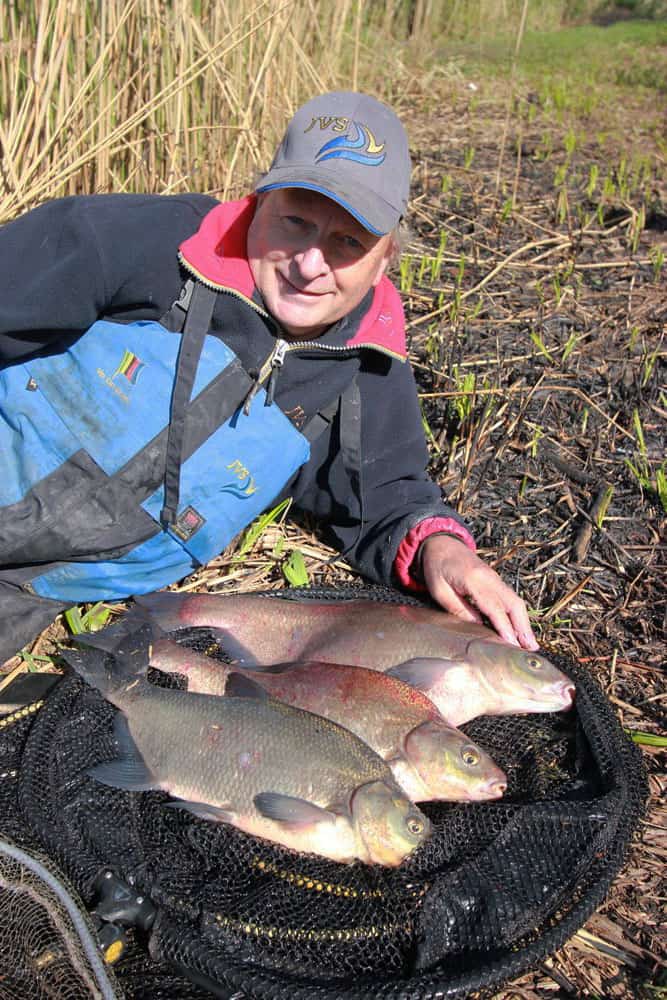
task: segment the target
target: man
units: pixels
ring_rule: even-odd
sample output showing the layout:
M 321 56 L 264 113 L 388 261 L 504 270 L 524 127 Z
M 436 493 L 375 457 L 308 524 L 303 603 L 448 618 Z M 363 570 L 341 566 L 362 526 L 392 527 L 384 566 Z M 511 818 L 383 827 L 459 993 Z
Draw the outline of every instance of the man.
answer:
M 0 442 L 7 463 L 0 491 L 0 662 L 39 632 L 61 609 L 79 601 L 126 597 L 174 582 L 218 553 L 260 511 L 286 494 L 325 525 L 329 538 L 365 576 L 426 589 L 443 608 L 471 622 L 486 616 L 505 641 L 537 649 L 524 603 L 477 555 L 468 530 L 424 472 L 427 458 L 415 385 L 406 357 L 402 306 L 385 273 L 396 251 L 396 229 L 407 208 L 410 162 L 405 131 L 391 110 L 367 95 L 340 92 L 318 96 L 295 113 L 270 169 L 248 199 L 223 205 L 206 196 L 103 196 L 62 199 L 40 207 L 0 230 L 4 304 L 0 321 Z

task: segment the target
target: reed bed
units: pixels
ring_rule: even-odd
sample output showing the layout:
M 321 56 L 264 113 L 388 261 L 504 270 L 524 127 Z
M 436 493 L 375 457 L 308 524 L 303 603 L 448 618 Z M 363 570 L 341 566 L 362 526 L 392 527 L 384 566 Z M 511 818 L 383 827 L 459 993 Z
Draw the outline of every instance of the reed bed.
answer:
M 144 0 L 110 0 L 102 5 L 46 0 L 37 4 L 4 4 L 0 9 L 0 86 L 2 162 L 0 220 L 5 220 L 47 198 L 73 193 L 108 191 L 150 191 L 168 193 L 189 188 L 229 195 L 240 191 L 253 173 L 267 164 L 267 155 L 290 112 L 305 94 L 330 87 L 348 59 L 353 3 L 325 4 L 316 12 L 314 3 L 271 0 L 254 4 Z
M 399 106 L 435 53 L 438 38 L 479 38 L 488 33 L 516 34 L 529 12 L 532 27 L 556 26 L 574 10 L 593 9 L 598 0 L 510 0 L 392 0 L 384 5 L 370 0 L 108 0 L 101 4 L 79 0 L 6 0 L 0 7 L 0 223 L 46 199 L 75 193 L 148 191 L 166 193 L 192 188 L 229 198 L 246 191 L 254 174 L 268 166 L 272 149 L 295 107 L 316 92 L 337 87 L 367 89 Z

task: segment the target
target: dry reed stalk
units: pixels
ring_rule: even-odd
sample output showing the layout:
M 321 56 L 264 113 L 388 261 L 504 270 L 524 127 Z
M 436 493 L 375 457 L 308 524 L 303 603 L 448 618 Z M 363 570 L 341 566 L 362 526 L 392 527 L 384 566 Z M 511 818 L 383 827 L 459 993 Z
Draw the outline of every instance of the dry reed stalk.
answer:
M 204 0 L 196 7 L 188 0 L 165 6 L 154 0 L 110 0 L 99 8 L 91 3 L 73 5 L 66 0 L 45 0 L 28 17 L 19 16 L 15 3 L 0 9 L 0 93 L 2 162 L 0 184 L 0 222 L 43 200 L 65 194 L 108 190 L 171 191 L 186 188 L 239 194 L 259 167 L 267 166 L 269 153 L 294 107 L 316 91 L 343 85 L 348 66 L 354 63 L 361 78 L 360 40 L 365 24 L 365 0 L 346 1 L 342 8 L 333 3 L 314 4 L 312 0 L 258 0 L 242 4 Z

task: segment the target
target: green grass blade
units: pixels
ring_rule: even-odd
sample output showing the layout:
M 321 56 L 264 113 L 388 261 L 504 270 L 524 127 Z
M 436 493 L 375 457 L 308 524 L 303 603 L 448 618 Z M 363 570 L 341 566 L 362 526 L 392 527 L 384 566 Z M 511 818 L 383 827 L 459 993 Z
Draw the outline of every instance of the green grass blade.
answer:
M 625 731 L 636 744 L 646 746 L 661 748 L 667 748 L 667 737 L 656 734 L 626 728 Z
M 291 585 L 296 587 L 307 585 L 310 581 L 303 556 L 300 550 L 294 549 L 289 557 L 283 564 L 282 568 L 284 576 Z
M 286 498 L 269 511 L 257 518 L 250 526 L 246 532 L 240 544 L 239 549 L 234 558 L 233 562 L 239 561 L 254 546 L 268 526 L 276 521 L 288 508 L 291 503 L 291 498 Z

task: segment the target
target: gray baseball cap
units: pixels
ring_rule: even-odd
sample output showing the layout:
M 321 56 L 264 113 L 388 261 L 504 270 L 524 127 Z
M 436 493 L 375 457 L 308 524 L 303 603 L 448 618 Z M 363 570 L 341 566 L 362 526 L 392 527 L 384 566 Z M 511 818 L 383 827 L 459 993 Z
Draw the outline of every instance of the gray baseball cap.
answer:
M 292 118 L 268 172 L 258 181 L 255 190 L 259 193 L 280 188 L 302 188 L 318 192 L 334 200 L 355 217 L 367 230 L 376 235 L 383 235 L 391 231 L 406 212 L 411 169 L 407 137 L 401 122 L 392 110 L 371 96 L 353 92 L 332 92 L 314 98 L 301 107 Z

